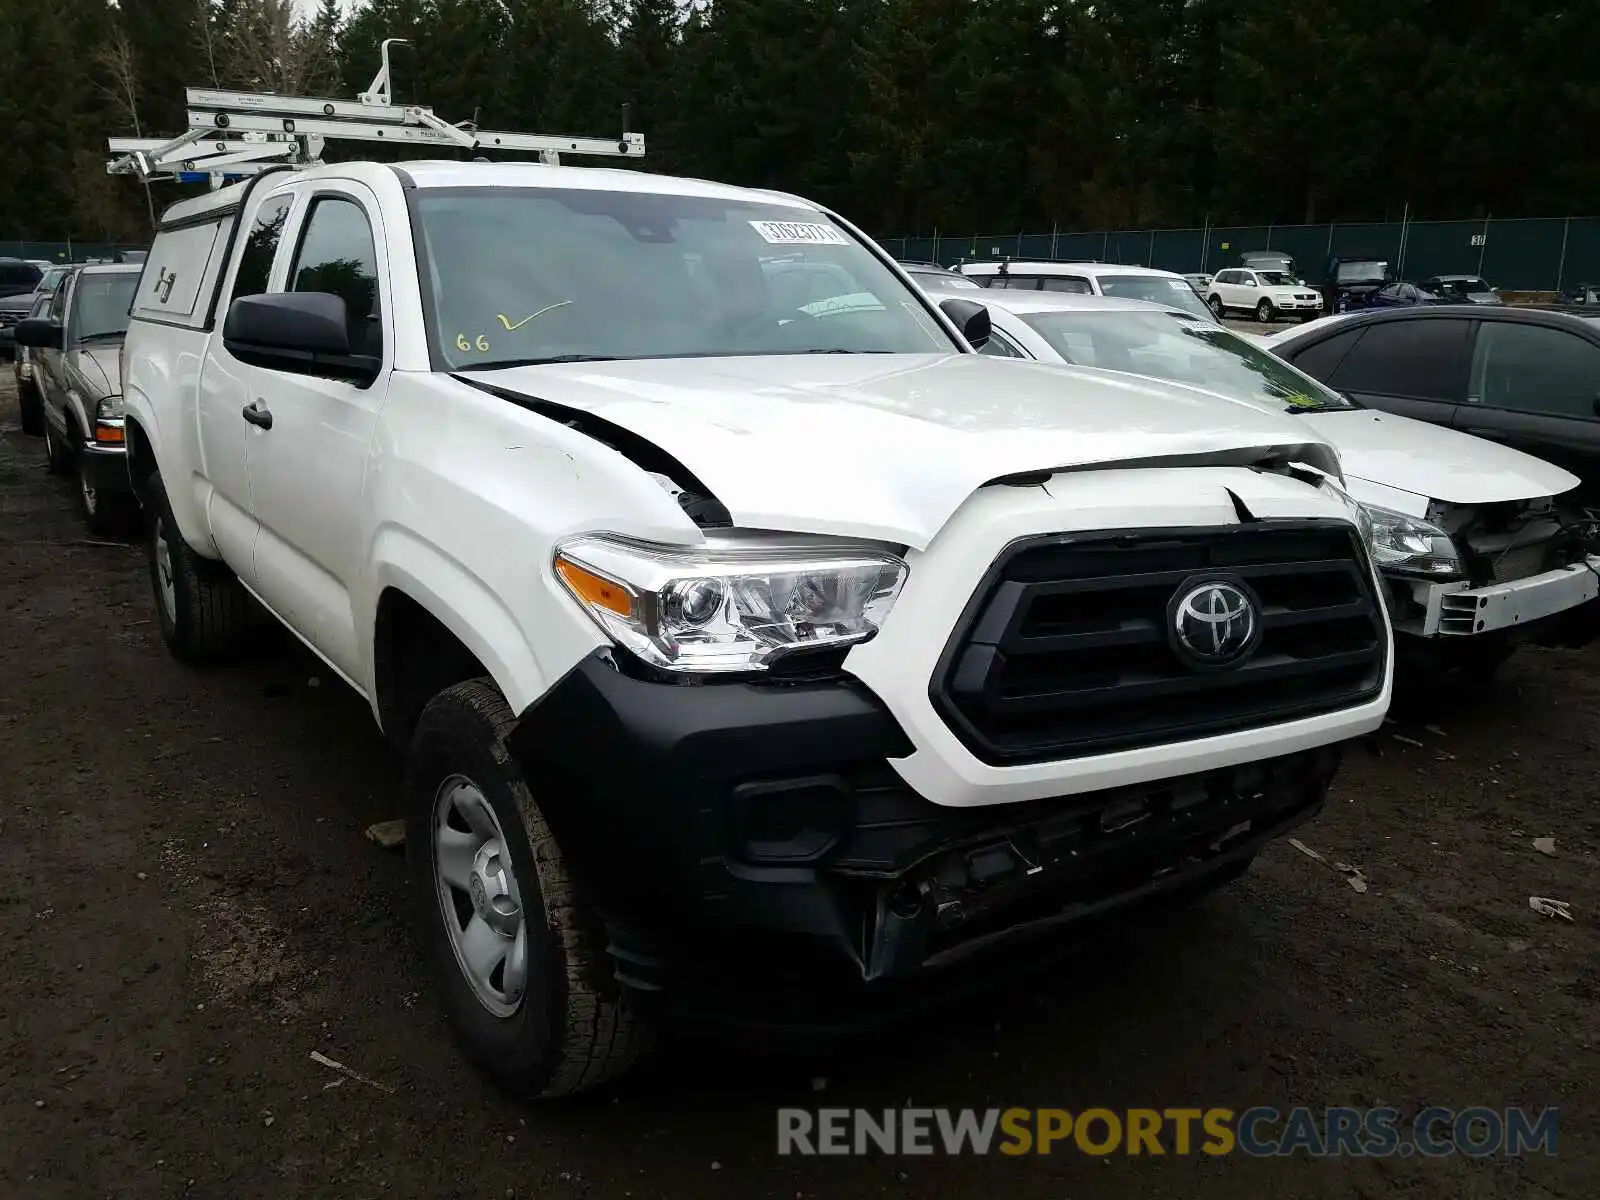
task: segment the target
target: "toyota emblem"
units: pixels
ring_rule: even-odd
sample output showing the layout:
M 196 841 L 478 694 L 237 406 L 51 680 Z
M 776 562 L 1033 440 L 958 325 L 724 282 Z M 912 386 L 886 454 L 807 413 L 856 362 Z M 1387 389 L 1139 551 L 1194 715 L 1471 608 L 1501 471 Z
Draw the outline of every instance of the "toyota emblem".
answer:
M 1212 578 L 1199 581 L 1188 581 L 1178 590 L 1170 607 L 1170 625 L 1175 648 L 1194 666 L 1200 668 L 1219 668 L 1239 664 L 1256 648 L 1261 630 L 1257 603 L 1245 585 L 1225 579 Z

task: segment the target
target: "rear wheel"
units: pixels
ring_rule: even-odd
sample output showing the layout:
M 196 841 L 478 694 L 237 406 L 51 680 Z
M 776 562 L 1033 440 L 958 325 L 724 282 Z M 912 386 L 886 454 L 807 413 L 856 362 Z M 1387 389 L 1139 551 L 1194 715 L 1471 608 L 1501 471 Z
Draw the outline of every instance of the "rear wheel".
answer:
M 193 663 L 223 659 L 236 650 L 250 623 L 249 599 L 239 581 L 224 564 L 201 557 L 187 544 L 178 528 L 159 473 L 154 471 L 148 479 L 149 533 L 147 544 L 150 574 L 162 637 L 174 657 Z
M 1209 306 L 1218 320 L 1221 320 L 1225 312 L 1225 307 L 1219 295 L 1213 294 L 1208 301 Z
M 466 1054 L 507 1089 L 527 1098 L 551 1098 L 592 1088 L 627 1071 L 646 1045 L 647 1032 L 625 1005 L 606 956 L 603 928 L 579 898 L 563 854 L 503 740 L 515 721 L 504 700 L 488 679 L 455 684 L 432 699 L 418 720 L 408 760 L 406 845 L 424 941 L 439 980 L 444 1007 Z
M 1273 323 L 1276 317 L 1276 312 L 1271 302 L 1266 299 L 1262 299 L 1256 308 L 1255 315 L 1257 321 L 1264 324 Z

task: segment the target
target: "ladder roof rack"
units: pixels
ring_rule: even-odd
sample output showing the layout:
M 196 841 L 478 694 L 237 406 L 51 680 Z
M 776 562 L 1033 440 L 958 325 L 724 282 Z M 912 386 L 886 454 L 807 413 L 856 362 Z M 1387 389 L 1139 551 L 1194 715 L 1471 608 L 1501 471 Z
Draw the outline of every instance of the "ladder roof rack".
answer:
M 627 131 L 628 109 L 623 109 L 624 131 L 615 139 L 482 130 L 470 122 L 449 123 L 424 105 L 395 105 L 390 102 L 389 47 L 405 40 L 388 38 L 381 45 L 382 66 L 368 89 L 353 100 L 202 88 L 186 88 L 189 131 L 172 138 L 108 138 L 108 174 L 131 174 L 143 180 L 200 176 L 209 180 L 213 190 L 233 178 L 251 175 L 280 162 L 303 167 L 319 163 L 327 140 L 430 146 L 468 151 L 497 150 L 533 153 L 545 164 L 560 164 L 562 154 L 638 158 L 646 154 L 643 134 Z

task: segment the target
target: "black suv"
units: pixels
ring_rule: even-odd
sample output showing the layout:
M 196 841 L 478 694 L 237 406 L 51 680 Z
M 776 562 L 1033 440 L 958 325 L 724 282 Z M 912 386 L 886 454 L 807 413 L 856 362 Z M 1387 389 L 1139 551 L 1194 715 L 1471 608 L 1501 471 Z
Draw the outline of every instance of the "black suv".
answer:
M 1438 423 L 1508 444 L 1573 472 L 1584 481 L 1580 494 L 1585 503 L 1600 503 L 1600 317 L 1516 306 L 1445 305 L 1360 312 L 1281 335 L 1268 343 L 1274 354 L 1364 405 Z
M 4 297 L 34 292 L 43 274 L 38 266 L 20 259 L 12 258 L 0 258 L 0 297 Z

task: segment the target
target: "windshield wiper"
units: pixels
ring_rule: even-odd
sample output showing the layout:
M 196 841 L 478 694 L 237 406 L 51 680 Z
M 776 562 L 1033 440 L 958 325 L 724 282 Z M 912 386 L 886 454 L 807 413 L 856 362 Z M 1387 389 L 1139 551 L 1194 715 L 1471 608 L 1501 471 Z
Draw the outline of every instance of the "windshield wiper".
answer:
M 526 366 L 584 362 L 617 361 L 623 356 L 586 354 L 564 354 L 554 356 L 521 358 L 488 362 L 463 364 L 454 368 L 457 372 L 472 371 L 484 371 Z

